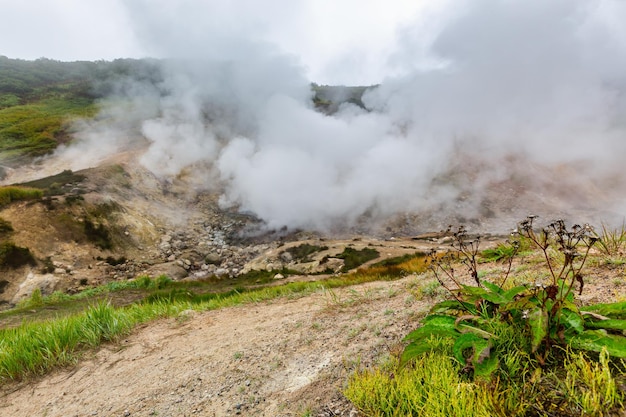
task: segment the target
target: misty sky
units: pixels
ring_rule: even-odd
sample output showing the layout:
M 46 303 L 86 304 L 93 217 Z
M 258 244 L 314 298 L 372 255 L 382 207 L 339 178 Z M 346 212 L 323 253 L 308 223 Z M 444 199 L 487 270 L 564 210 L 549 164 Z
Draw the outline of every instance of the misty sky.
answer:
M 201 50 L 215 48 L 214 41 L 225 45 L 241 39 L 271 44 L 280 51 L 296 56 L 310 80 L 323 83 L 365 84 L 378 83 L 386 76 L 393 76 L 402 71 L 393 55 L 407 30 L 429 32 L 434 24 L 425 17 L 444 1 L 428 2 L 416 0 L 298 0 L 232 0 L 171 0 L 30 0 L 26 1 L 0 0 L 0 13 L 2 20 L 0 27 L 0 54 L 11 58 L 34 59 L 42 57 L 66 61 L 75 60 L 92 60 L 165 55 L 155 43 L 168 40 L 154 39 L 154 32 L 148 36 L 138 22 L 142 13 L 151 13 L 151 9 L 167 9 L 167 19 L 161 22 L 162 33 L 169 37 L 179 36 L 178 27 L 188 36 L 191 30 L 193 38 L 207 40 L 206 45 L 193 45 Z M 421 38 L 427 43 L 429 36 L 424 34 Z

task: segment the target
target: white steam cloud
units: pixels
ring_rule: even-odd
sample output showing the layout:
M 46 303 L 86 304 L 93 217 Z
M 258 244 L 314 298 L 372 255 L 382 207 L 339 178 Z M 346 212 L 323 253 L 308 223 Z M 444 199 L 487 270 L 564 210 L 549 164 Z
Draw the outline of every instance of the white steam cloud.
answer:
M 423 20 L 399 29 L 397 45 L 390 45 L 389 67 L 395 75 L 364 95 L 365 110 L 346 103 L 333 117 L 322 114 L 313 109 L 309 82 L 296 58 L 263 41 L 267 28 L 255 18 L 257 2 L 241 2 L 254 10 L 239 15 L 240 9 L 225 6 L 210 8 L 190 0 L 173 10 L 170 2 L 128 1 L 127 5 L 137 33 L 156 55 L 171 58 L 164 65 L 164 83 L 155 87 L 158 93 L 141 93 L 146 102 L 133 108 L 142 109 L 139 128 L 149 145 L 140 162 L 159 176 L 172 177 L 189 168 L 210 181 L 218 181 L 223 193 L 221 202 L 256 214 L 271 227 L 283 226 L 326 229 L 356 222 L 362 214 L 381 219 L 398 213 L 428 213 L 441 224 L 451 220 L 548 209 L 558 212 L 593 207 L 601 197 L 618 218 L 623 202 L 619 196 L 625 190 L 621 167 L 626 143 L 626 3 L 608 0 L 499 0 L 461 1 L 428 16 L 438 23 L 426 26 Z M 424 27 L 439 28 L 417 40 Z

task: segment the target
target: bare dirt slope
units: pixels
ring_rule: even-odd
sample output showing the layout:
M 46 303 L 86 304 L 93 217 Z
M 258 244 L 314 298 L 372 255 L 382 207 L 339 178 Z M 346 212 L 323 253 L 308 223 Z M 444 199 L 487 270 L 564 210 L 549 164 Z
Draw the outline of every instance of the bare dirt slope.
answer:
M 316 293 L 309 296 L 202 313 L 187 312 L 178 317 L 147 325 L 118 343 L 108 345 L 79 362 L 74 368 L 58 371 L 41 379 L 3 387 L 0 412 L 4 416 L 221 416 L 236 415 L 259 416 L 353 416 L 357 413 L 342 397 L 340 393 L 349 371 L 360 364 L 379 360 L 398 347 L 398 341 L 413 327 L 431 300 L 418 301 L 409 293 L 417 278 L 413 276 L 394 282 L 378 282 L 345 289 Z

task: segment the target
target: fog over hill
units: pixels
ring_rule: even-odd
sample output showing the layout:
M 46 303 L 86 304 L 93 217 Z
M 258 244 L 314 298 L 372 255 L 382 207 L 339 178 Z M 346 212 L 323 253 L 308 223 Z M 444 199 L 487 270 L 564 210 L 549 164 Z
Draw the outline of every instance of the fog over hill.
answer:
M 83 125 L 74 144 L 57 152 L 75 168 L 84 167 L 107 153 L 116 152 L 141 136 L 149 145 L 139 162 L 163 179 L 190 174 L 198 186 L 222 192 L 221 204 L 257 214 L 271 229 L 284 226 L 322 229 L 354 223 L 364 214 L 373 219 L 404 213 L 430 213 L 443 223 L 453 220 L 476 219 L 538 211 L 564 216 L 602 210 L 600 219 L 619 222 L 623 218 L 625 182 L 622 168 L 626 142 L 626 33 L 621 22 L 626 21 L 626 4 L 616 1 L 465 1 L 437 11 L 426 55 L 418 24 L 399 31 L 399 44 L 392 57 L 397 73 L 362 96 L 365 109 L 348 103 L 331 116 L 315 110 L 309 81 L 296 57 L 282 53 L 276 46 L 255 40 L 254 29 L 230 24 L 236 11 L 224 7 L 207 22 L 197 17 L 207 10 L 192 1 L 172 19 L 168 7 L 146 7 L 145 1 L 126 3 L 135 33 L 154 55 L 170 57 L 162 62 L 163 81 L 156 84 L 127 78 L 116 89 L 123 107 L 107 104 L 102 112 L 109 122 Z

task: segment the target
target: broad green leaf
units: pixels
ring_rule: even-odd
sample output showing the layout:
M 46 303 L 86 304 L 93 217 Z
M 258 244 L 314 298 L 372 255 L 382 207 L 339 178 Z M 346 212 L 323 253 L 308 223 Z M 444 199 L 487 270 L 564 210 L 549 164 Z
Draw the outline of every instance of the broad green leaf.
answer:
M 455 337 L 459 335 L 455 328 L 456 318 L 451 316 L 434 314 L 426 317 L 422 320 L 422 327 L 419 328 L 408 334 L 404 339 L 406 341 L 418 340 L 432 335 Z
M 488 301 L 494 304 L 501 305 L 506 303 L 510 301 L 502 295 L 500 294 L 489 292 L 484 295 L 483 298 Z
M 602 304 L 597 304 L 584 307 L 584 310 L 596 313 L 601 315 L 606 316 L 613 318 L 622 318 L 626 319 L 626 300 L 625 302 L 621 302 Z
M 473 304 L 465 302 L 460 302 L 456 300 L 447 300 L 436 304 L 436 305 L 431 308 L 430 313 L 443 313 L 451 310 L 460 311 L 467 311 L 473 314 L 477 314 L 476 308 Z
M 594 321 L 588 320 L 586 323 L 586 327 L 593 329 L 622 330 L 626 330 L 626 320 L 614 319 L 610 319 L 608 320 L 592 320 Z
M 476 351 L 481 352 L 485 349 L 489 348 L 490 344 L 488 341 L 472 333 L 467 333 L 462 335 L 458 338 L 453 346 L 452 350 L 453 354 L 458 361 L 463 364 L 466 364 L 466 357 L 464 354 L 465 350 L 472 347 L 472 353 L 469 357 L 473 363 Z
M 489 339 L 496 338 L 496 336 L 480 328 L 469 324 L 463 323 L 459 323 L 457 326 L 458 333 L 466 334 L 470 333 L 485 339 Z
M 518 295 L 525 291 L 526 291 L 527 288 L 523 286 L 519 286 L 508 290 L 504 292 L 503 296 L 508 300 L 511 301 Z
M 490 352 L 487 352 L 488 355 L 481 362 L 475 361 L 474 364 L 474 375 L 480 377 L 489 377 L 498 369 L 499 365 L 499 361 L 496 355 L 491 355 Z
M 482 296 L 488 292 L 486 289 L 479 287 L 467 285 L 461 285 L 461 293 L 468 295 L 477 295 L 482 297 Z
M 528 313 L 528 324 L 530 329 L 531 337 L 531 344 L 532 352 L 535 352 L 548 333 L 548 313 L 540 308 L 535 308 Z
M 504 290 L 500 287 L 499 286 L 488 281 L 483 281 L 481 282 L 484 287 L 493 292 L 499 294 L 503 294 Z
M 468 357 L 474 369 L 474 375 L 486 377 L 491 375 L 498 367 L 499 363 L 497 357 L 491 354 L 491 342 L 471 333 L 466 333 L 459 337 L 453 346 L 453 353 L 456 359 L 461 363 L 466 364 L 466 355 L 464 355 L 467 349 L 472 349 L 471 353 Z
M 560 312 L 560 318 L 559 316 L 560 322 L 566 327 L 566 331 L 569 327 L 574 330 L 578 333 L 582 333 L 584 330 L 584 321 L 581 315 L 577 311 L 573 311 L 569 309 L 562 308 Z
M 570 310 L 574 312 L 578 312 L 579 314 L 579 310 L 578 306 L 571 301 L 569 300 L 564 300 L 562 303 L 561 307 L 564 309 L 566 309 Z
M 587 330 L 580 334 L 566 336 L 566 342 L 572 347 L 577 349 L 601 352 L 603 348 L 606 348 L 609 354 L 614 357 L 626 358 L 626 338 L 622 336 L 610 335 L 601 330 Z
M 495 304 L 502 304 L 507 302 L 506 298 L 496 292 L 492 292 L 480 287 L 467 286 L 463 285 L 462 288 L 462 293 L 465 295 L 475 296 L 469 299 L 478 299 L 482 298 Z
M 419 328 L 409 333 L 404 339 L 406 341 L 418 341 L 422 339 L 426 339 L 431 336 L 450 337 L 456 338 L 461 334 L 453 328 L 452 329 L 440 326 L 431 326 L 427 325 Z
M 421 340 L 413 342 L 406 346 L 401 356 L 401 366 L 414 359 L 432 350 L 432 346 L 430 345 L 429 340 L 425 338 Z
M 536 298 L 533 296 L 528 295 L 517 300 L 506 304 L 499 308 L 504 311 L 517 310 L 523 311 L 524 310 L 531 310 L 537 308 L 538 304 Z

